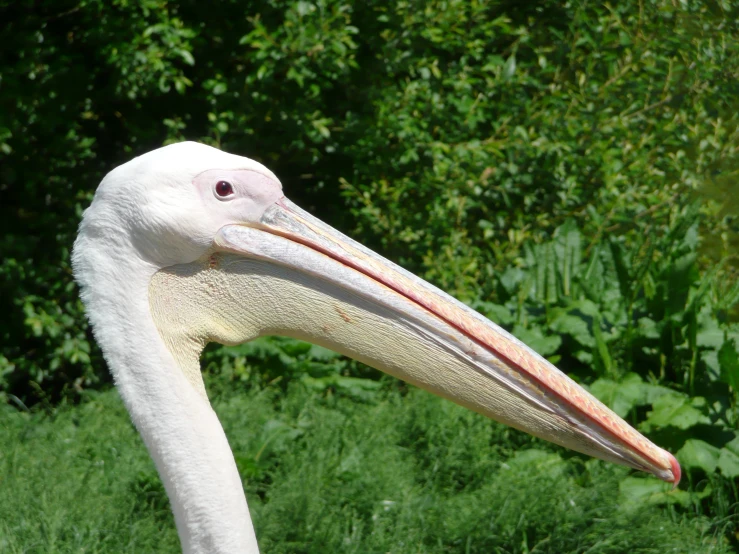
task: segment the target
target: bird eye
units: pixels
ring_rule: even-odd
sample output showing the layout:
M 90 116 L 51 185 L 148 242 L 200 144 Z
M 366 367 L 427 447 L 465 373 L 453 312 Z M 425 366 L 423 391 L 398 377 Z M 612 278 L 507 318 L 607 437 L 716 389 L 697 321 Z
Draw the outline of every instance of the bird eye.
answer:
M 227 181 L 221 180 L 216 183 L 215 190 L 217 196 L 222 197 L 227 197 L 235 193 L 234 192 L 232 184 Z

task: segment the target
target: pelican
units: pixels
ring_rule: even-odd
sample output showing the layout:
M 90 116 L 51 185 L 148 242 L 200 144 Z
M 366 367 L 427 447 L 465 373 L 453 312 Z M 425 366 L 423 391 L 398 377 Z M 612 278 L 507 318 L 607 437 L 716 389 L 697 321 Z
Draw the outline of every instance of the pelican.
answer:
M 82 219 L 73 252 L 73 267 L 88 317 L 121 396 L 156 465 L 171 503 L 183 553 L 257 554 L 258 546 L 238 470 L 223 430 L 209 402 L 200 369 L 199 355 L 210 340 L 232 346 L 265 335 L 282 335 L 309 341 L 346 355 L 501 422 L 579 452 L 650 473 L 677 485 L 681 469 L 674 456 L 653 444 L 559 370 L 495 324 L 443 292 L 318 220 L 288 200 L 277 177 L 261 163 L 198 143 L 183 142 L 156 149 L 115 168 L 103 179 Z

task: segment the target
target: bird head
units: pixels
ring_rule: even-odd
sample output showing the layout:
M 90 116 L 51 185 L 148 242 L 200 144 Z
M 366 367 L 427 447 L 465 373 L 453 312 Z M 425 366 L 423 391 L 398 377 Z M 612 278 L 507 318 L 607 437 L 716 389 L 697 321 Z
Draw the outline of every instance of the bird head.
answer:
M 494 323 L 443 292 L 318 220 L 285 199 L 279 179 L 262 164 L 203 145 L 187 142 L 167 146 L 134 159 L 109 173 L 100 185 L 90 208 L 85 212 L 75 248 L 75 271 L 85 299 L 96 286 L 93 267 L 103 267 L 111 275 L 132 258 L 148 267 L 149 295 L 162 337 L 176 327 L 189 345 L 214 340 L 235 344 L 262 334 L 286 334 L 323 344 L 500 421 L 540 437 L 587 454 L 644 471 L 676 484 L 680 477 L 680 468 L 673 455 L 654 445 L 557 368 Z M 117 282 L 126 287 L 126 276 L 121 273 Z
M 254 160 L 226 153 L 215 148 L 194 142 L 182 142 L 166 146 L 140 156 L 112 170 L 99 185 L 92 203 L 85 213 L 81 227 L 81 235 L 96 233 L 107 236 L 111 240 L 129 242 L 132 249 L 144 260 L 157 267 L 194 261 L 211 248 L 219 229 L 232 224 L 252 225 L 257 223 L 267 208 L 283 196 L 281 183 L 269 169 Z

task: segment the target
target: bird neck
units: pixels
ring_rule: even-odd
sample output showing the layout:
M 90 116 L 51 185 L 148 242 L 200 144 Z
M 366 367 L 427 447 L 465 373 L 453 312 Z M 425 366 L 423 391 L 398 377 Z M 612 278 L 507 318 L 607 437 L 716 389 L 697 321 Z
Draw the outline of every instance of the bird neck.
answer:
M 157 269 L 134 255 L 114 258 L 116 249 L 95 248 L 90 244 L 75 244 L 75 270 L 93 329 L 123 400 L 155 463 L 169 497 L 184 553 L 257 554 L 258 548 L 240 477 L 223 429 L 209 403 L 203 389 L 199 390 L 181 367 L 182 362 L 198 366 L 199 350 L 188 363 L 176 358 L 161 338 L 151 314 L 148 296 L 149 284 Z

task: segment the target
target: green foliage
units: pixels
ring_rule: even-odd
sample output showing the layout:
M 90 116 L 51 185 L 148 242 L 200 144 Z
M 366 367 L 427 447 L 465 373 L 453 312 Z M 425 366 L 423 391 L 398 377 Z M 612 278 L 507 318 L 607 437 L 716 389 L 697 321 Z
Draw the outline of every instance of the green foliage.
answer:
M 497 281 L 498 304 L 479 302 L 476 306 L 492 319 L 499 321 L 550 359 L 591 386 L 592 392 L 622 416 L 629 419 L 676 454 L 688 470 L 697 468 L 707 475 L 719 469 L 727 477 L 736 478 L 731 445 L 739 436 L 736 379 L 738 324 L 721 323 L 721 313 L 730 308 L 715 273 L 701 275 L 697 265 L 698 217 L 694 210 L 679 212 L 664 234 L 652 232 L 639 237 L 630 244 L 621 238 L 610 237 L 589 242 L 571 219 L 555 230 L 552 240 L 536 245 L 525 245 L 523 266 L 505 270 Z
M 739 472 L 738 398 L 739 374 L 739 239 L 737 190 L 739 37 L 739 4 L 733 1 L 513 2 L 508 0 L 359 2 L 344 0 L 270 0 L 203 4 L 165 0 L 67 1 L 46 4 L 0 1 L 0 30 L 7 47 L 0 52 L 0 271 L 0 394 L 19 407 L 40 403 L 49 410 L 61 399 L 75 400 L 110 379 L 83 316 L 69 265 L 69 251 L 80 216 L 104 172 L 130 157 L 170 141 L 192 138 L 259 159 L 277 171 L 289 196 L 324 219 L 458 297 L 513 332 L 585 385 L 643 432 L 678 454 L 689 478 L 678 493 L 667 492 L 657 483 L 612 472 L 608 494 L 618 489 L 625 505 L 658 504 L 657 520 L 701 513 L 721 521 L 727 537 L 734 533 Z M 233 384 L 279 389 L 275 403 L 296 386 L 343 401 L 375 405 L 394 387 L 361 365 L 301 342 L 269 338 L 233 349 L 210 348 L 205 357 L 206 372 L 222 376 L 210 386 L 216 395 Z M 347 508 L 343 525 L 361 535 L 379 520 L 390 533 L 409 533 L 419 517 L 451 532 L 426 547 L 494 551 L 500 544 L 461 531 L 465 523 L 434 513 L 426 499 L 409 501 L 398 514 L 365 500 L 363 509 Z M 439 438 L 425 468 L 431 472 L 447 456 L 461 464 L 448 470 L 444 487 L 453 490 L 465 463 L 446 449 L 452 439 Z M 629 519 L 593 551 L 624 551 L 635 546 L 620 534 L 632 526 L 651 544 L 645 521 Z M 511 524 L 500 532 L 523 551 L 535 549 L 530 526 Z M 259 480 L 277 469 L 252 455 L 240 458 L 241 472 Z M 145 472 L 130 481 L 137 497 L 158 499 L 157 480 Z M 301 440 L 294 423 L 272 423 L 270 444 Z M 548 452 L 523 452 L 519 469 L 559 464 Z M 550 551 L 585 550 L 553 531 Z M 487 494 L 518 498 L 501 480 L 487 482 Z M 497 470 L 471 462 L 462 482 Z M 274 530 L 269 545 L 289 545 L 293 539 Z M 581 486 L 566 469 L 555 482 Z M 484 506 L 490 497 L 469 493 L 465 500 Z M 285 514 L 301 502 L 285 493 Z M 449 495 L 461 518 L 467 509 Z M 588 495 L 575 487 L 566 494 Z M 110 550 L 101 536 L 99 550 Z
M 270 387 L 217 395 L 213 404 L 227 432 L 245 485 L 262 551 L 278 553 L 370 552 L 417 553 L 560 553 L 564 552 L 619 553 L 695 552 L 718 553 L 731 551 L 721 536 L 724 529 L 702 516 L 685 517 L 650 504 L 645 498 L 661 494 L 672 498 L 676 493 L 638 490 L 622 468 L 594 460 L 570 459 L 540 448 L 543 443 L 416 389 L 403 399 L 393 390 L 376 395 L 372 404 L 315 392 L 296 383 L 286 392 Z M 115 391 L 89 395 L 79 407 L 57 409 L 53 416 L 2 409 L 0 419 L 0 550 L 5 553 L 35 553 L 180 552 L 168 501 L 154 468 Z M 654 481 L 636 480 L 638 485 L 661 483 Z

